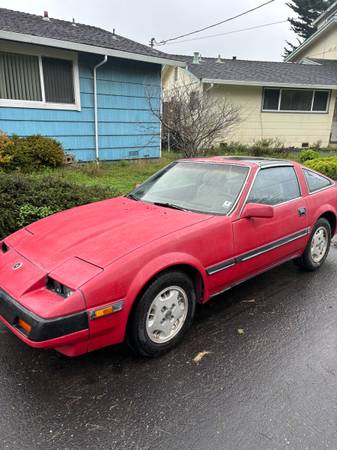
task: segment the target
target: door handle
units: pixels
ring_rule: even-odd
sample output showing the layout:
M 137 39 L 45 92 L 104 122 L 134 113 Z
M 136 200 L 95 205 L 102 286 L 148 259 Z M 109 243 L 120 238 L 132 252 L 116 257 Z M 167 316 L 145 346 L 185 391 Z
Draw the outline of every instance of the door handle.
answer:
M 307 209 L 304 207 L 302 207 L 298 209 L 298 213 L 300 217 L 305 216 L 307 212 Z

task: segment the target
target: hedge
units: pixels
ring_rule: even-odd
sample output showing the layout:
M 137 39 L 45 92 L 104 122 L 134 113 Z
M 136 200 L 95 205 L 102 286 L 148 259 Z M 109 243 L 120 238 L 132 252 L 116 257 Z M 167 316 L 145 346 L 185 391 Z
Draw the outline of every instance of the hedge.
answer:
M 316 151 L 311 149 L 306 149 L 308 150 L 302 150 L 299 155 L 299 159 L 301 163 L 305 163 L 307 161 L 316 159 L 320 159 L 320 153 Z
M 331 158 L 327 158 L 313 159 L 305 162 L 305 165 L 309 168 L 310 168 L 327 176 L 335 180 L 337 180 L 337 157 L 329 157 Z
M 22 227 L 34 221 L 47 216 L 51 214 L 62 210 L 116 196 L 120 194 L 113 188 L 80 185 L 66 181 L 61 178 L 55 177 L 38 177 L 30 175 L 7 173 L 0 173 L 0 239 Z
M 65 154 L 61 144 L 55 139 L 38 135 L 34 135 L 25 137 L 21 137 L 14 135 L 10 137 L 3 133 L 0 133 L 0 168 L 7 171 L 18 170 L 25 172 L 29 172 L 43 168 L 54 168 L 62 166 L 65 158 Z

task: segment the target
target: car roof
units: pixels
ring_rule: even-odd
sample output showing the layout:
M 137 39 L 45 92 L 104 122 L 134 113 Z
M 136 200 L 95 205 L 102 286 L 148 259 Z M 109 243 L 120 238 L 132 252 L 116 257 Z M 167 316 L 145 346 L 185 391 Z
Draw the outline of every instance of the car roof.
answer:
M 200 162 L 205 162 L 203 163 L 212 162 L 226 164 L 226 163 L 242 165 L 251 167 L 254 166 L 263 167 L 283 165 L 294 165 L 297 163 L 285 159 L 269 158 L 258 157 L 229 155 L 227 156 L 218 156 L 203 158 L 182 159 L 181 161 Z

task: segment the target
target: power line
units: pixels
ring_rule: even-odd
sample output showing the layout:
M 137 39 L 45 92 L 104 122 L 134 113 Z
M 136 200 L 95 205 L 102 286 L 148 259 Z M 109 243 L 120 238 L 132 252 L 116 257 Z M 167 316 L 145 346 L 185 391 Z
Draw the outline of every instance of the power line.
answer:
M 194 31 L 177 36 L 164 40 L 161 41 L 157 44 L 164 45 L 169 42 L 183 38 L 191 35 L 196 34 L 215 27 L 233 20 L 248 14 L 276 1 L 274 0 L 268 0 L 268 1 L 255 7 L 238 14 L 234 16 L 228 18 L 216 23 Z
M 210 35 L 184 40 L 177 42 L 169 42 L 168 45 L 180 44 L 181 43 L 189 42 L 206 39 L 216 37 L 233 34 L 262 28 L 267 27 L 278 24 L 280 24 L 288 22 L 288 20 L 282 20 L 284 21 L 280 21 L 264 24 L 242 29 L 234 30 L 227 32 Z

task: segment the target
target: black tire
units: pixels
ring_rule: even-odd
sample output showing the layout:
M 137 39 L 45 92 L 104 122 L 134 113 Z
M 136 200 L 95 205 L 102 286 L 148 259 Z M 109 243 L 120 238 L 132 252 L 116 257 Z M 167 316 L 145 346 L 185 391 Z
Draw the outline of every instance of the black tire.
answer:
M 185 273 L 176 271 L 169 271 L 161 275 L 150 284 L 140 298 L 132 315 L 128 335 L 128 342 L 131 348 L 137 353 L 143 356 L 150 357 L 157 357 L 169 351 L 179 343 L 190 326 L 194 316 L 196 304 L 196 295 L 195 288 L 191 279 Z M 182 292 L 178 294 L 178 298 L 181 305 L 187 304 L 186 313 L 183 307 L 185 317 L 181 321 L 176 328 L 180 328 L 176 335 L 166 342 L 154 342 L 154 338 L 160 339 L 157 332 L 151 333 L 152 339 L 147 329 L 147 324 L 149 324 L 149 318 L 154 309 L 158 311 L 157 316 L 163 321 L 167 320 L 176 324 L 179 320 L 170 317 L 164 318 L 165 313 L 162 308 L 154 307 L 153 304 L 155 299 L 162 293 L 164 299 L 166 294 L 165 289 L 170 293 L 170 288 L 178 287 Z
M 329 222 L 324 218 L 320 218 L 315 225 L 313 229 L 309 240 L 305 250 L 302 256 L 294 260 L 295 264 L 302 269 L 310 272 L 314 271 L 318 269 L 322 266 L 326 259 L 328 255 L 331 243 L 331 227 Z M 328 241 L 327 243 L 327 247 L 324 254 L 319 261 L 314 261 L 311 248 L 315 234 L 319 228 L 324 228 L 326 232 L 326 236 Z

